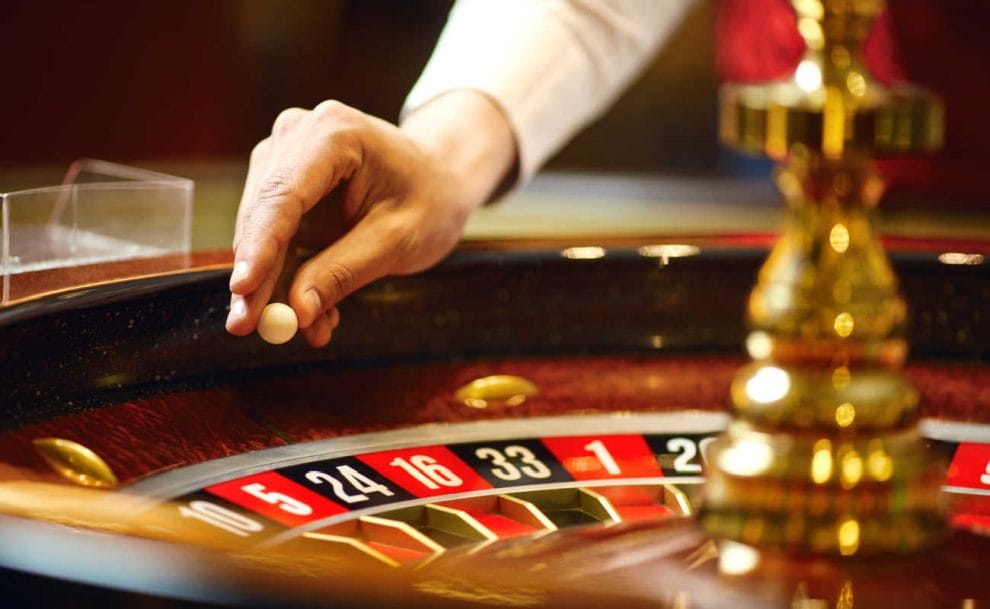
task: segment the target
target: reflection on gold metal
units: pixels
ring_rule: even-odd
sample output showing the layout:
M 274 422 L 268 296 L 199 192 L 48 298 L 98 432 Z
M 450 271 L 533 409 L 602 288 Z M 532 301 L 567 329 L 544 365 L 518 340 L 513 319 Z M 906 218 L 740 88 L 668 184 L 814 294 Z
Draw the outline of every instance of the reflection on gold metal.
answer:
M 232 536 L 218 536 L 194 527 L 184 526 L 181 519 L 176 519 L 176 504 L 167 502 L 149 506 L 146 499 L 123 493 L 109 493 L 96 488 L 28 481 L 0 482 L 0 514 L 19 516 L 77 528 L 143 537 L 149 539 L 176 541 L 189 545 L 227 550 L 244 548 L 243 538 Z
M 843 452 L 840 461 L 840 469 L 841 475 L 840 479 L 842 488 L 847 490 L 852 488 L 858 484 L 862 478 L 863 474 L 863 460 L 855 449 L 851 448 Z
M 850 313 L 846 312 L 842 312 L 836 316 L 833 325 L 835 331 L 837 335 L 843 338 L 849 337 L 853 332 L 855 325 L 854 319 Z
M 136 528 L 132 520 L 134 514 L 135 502 L 133 498 L 121 494 L 107 493 L 91 488 L 79 488 L 67 485 L 25 481 L 0 482 L 0 513 L 47 521 L 65 525 L 119 533 L 132 533 Z
M 761 437 L 752 437 L 748 439 L 740 439 L 724 450 L 718 453 L 717 462 L 719 468 L 736 476 L 745 477 L 754 477 L 765 473 L 773 464 L 773 449 Z
M 901 426 L 911 423 L 917 417 L 917 395 L 907 380 L 895 371 L 883 368 L 871 368 L 860 367 L 854 376 L 845 365 L 832 370 L 810 366 L 789 367 L 785 392 L 769 390 L 776 385 L 752 380 L 768 367 L 758 361 L 741 370 L 732 386 L 732 399 L 739 413 L 752 423 L 766 427 L 796 429 L 828 428 L 834 430 L 862 431 Z M 779 369 L 779 361 L 772 368 Z
M 838 595 L 835 606 L 835 609 L 854 609 L 854 602 L 853 583 L 847 580 L 843 585 Z
M 96 378 L 93 382 L 93 385 L 100 388 L 119 388 L 128 384 L 133 380 L 133 374 L 122 372 L 107 375 Z
M 465 511 L 437 504 L 428 504 L 390 511 L 377 515 L 382 518 L 404 522 L 445 548 L 449 548 L 474 542 L 494 541 L 498 536 Z
M 821 69 L 815 61 L 809 60 L 803 60 L 798 66 L 795 75 L 795 82 L 800 89 L 806 92 L 812 92 L 817 90 L 821 87 L 822 81 L 822 74 Z
M 760 554 L 756 548 L 740 543 L 727 540 L 722 543 L 720 547 L 719 558 L 719 571 L 726 575 L 742 575 L 754 571 L 759 564 Z
M 816 442 L 812 459 L 811 468 L 811 480 L 817 484 L 824 484 L 831 478 L 833 463 L 831 451 L 831 441 L 824 439 Z
M 849 368 L 846 366 L 839 366 L 834 369 L 832 373 L 832 384 L 834 389 L 840 390 L 848 387 L 851 381 L 851 374 Z
M 442 552 L 443 548 L 405 523 L 392 521 L 372 516 L 363 516 L 358 521 L 363 534 L 370 540 L 391 545 L 395 545 L 428 552 L 437 553 Z
M 303 534 L 303 538 L 339 545 L 339 546 L 353 550 L 355 554 L 364 556 L 372 559 L 390 567 L 398 567 L 399 563 L 360 540 L 352 537 L 313 532 L 307 532 Z
M 604 248 L 596 246 L 580 246 L 567 248 L 561 251 L 560 255 L 565 258 L 577 260 L 590 260 L 603 258 L 607 252 Z
M 776 366 L 768 366 L 761 369 L 746 381 L 746 394 L 749 399 L 755 402 L 768 403 L 779 400 L 786 396 L 790 388 L 790 378 L 787 372 Z
M 558 527 L 535 505 L 516 496 L 506 495 L 491 495 L 443 502 L 442 507 L 463 511 L 483 523 L 482 519 L 494 517 L 515 522 L 539 531 L 555 531 Z
M 33 446 L 54 470 L 67 479 L 82 486 L 101 488 L 111 488 L 117 485 L 117 477 L 103 459 L 90 449 L 76 442 L 60 438 L 41 438 L 33 440 Z
M 854 405 L 846 401 L 846 403 L 840 404 L 836 409 L 835 419 L 838 426 L 842 428 L 847 428 L 854 422 L 856 413 Z
M 508 582 L 497 584 L 489 581 L 479 582 L 477 578 L 461 577 L 455 574 L 449 574 L 441 578 L 420 580 L 413 583 L 413 588 L 419 592 L 433 595 L 442 598 L 497 607 L 531 607 L 545 604 L 543 593 L 530 587 L 519 586 L 517 582 Z
M 981 265 L 984 261 L 984 256 L 980 254 L 976 253 L 948 252 L 943 252 L 938 257 L 939 262 L 949 265 Z
M 860 72 L 850 72 L 846 78 L 846 86 L 849 93 L 856 97 L 862 97 L 866 96 L 868 84 L 865 77 Z
M 543 529 L 549 531 L 557 530 L 557 526 L 540 510 L 536 506 L 531 503 L 510 495 L 502 495 L 498 497 L 498 512 L 515 520 L 531 526 L 538 529 Z
M 747 337 L 746 342 L 746 349 L 751 358 L 755 360 L 766 359 L 773 353 L 773 342 L 767 333 L 755 331 L 750 333 Z
M 660 485 L 663 490 L 663 503 L 673 511 L 678 514 L 685 515 L 690 515 L 694 513 L 694 509 L 692 504 L 686 493 L 675 486 L 671 485 Z
M 820 50 L 824 44 L 824 35 L 820 24 L 817 19 L 807 17 L 803 17 L 798 20 L 798 30 L 807 43 L 809 47 L 815 50 Z
M 457 399 L 472 408 L 482 409 L 497 405 L 502 405 L 512 407 L 522 404 L 527 398 L 537 394 L 538 390 L 536 385 L 523 377 L 512 375 L 493 375 L 476 379 L 458 389 L 454 395 Z
M 445 548 L 405 522 L 372 516 L 363 516 L 357 519 L 350 520 L 304 534 L 307 538 L 340 544 L 390 566 L 398 566 L 403 563 L 413 561 L 425 562 L 444 552 Z M 354 540 L 354 544 L 343 539 Z
M 855 554 L 859 548 L 860 538 L 860 527 L 858 522 L 854 519 L 848 519 L 840 524 L 838 531 L 838 542 L 840 553 L 847 556 Z
M 848 249 L 850 240 L 849 232 L 845 225 L 841 223 L 837 223 L 832 228 L 829 235 L 829 242 L 833 250 L 838 253 L 844 253 Z
M 782 162 L 775 180 L 788 205 L 784 229 L 761 270 L 747 306 L 750 332 L 745 345 L 753 361 L 739 372 L 730 390 L 736 418 L 711 449 L 707 499 L 701 514 L 702 524 L 718 539 L 838 555 L 911 551 L 930 545 L 946 531 L 937 496 L 943 464 L 930 454 L 917 432 L 918 394 L 900 372 L 906 353 L 906 309 L 892 268 L 875 235 L 871 216 L 884 187 L 871 158 L 877 152 L 925 152 L 941 145 L 941 107 L 934 95 L 913 86 L 884 87 L 874 81 L 861 58 L 863 40 L 884 4 L 881 0 L 793 0 L 799 31 L 807 47 L 791 79 L 772 83 L 723 86 L 719 130 L 723 141 L 740 150 L 765 154 Z M 946 253 L 939 257 L 944 264 L 982 264 L 982 258 Z
M 639 255 L 645 257 L 668 258 L 688 257 L 697 255 L 702 251 L 699 246 L 687 244 L 653 244 L 644 246 L 638 249 Z
M 661 266 L 667 265 L 672 258 L 677 258 L 688 257 L 697 255 L 701 252 L 701 248 L 695 245 L 681 244 L 652 244 L 640 247 L 637 251 L 639 255 L 643 257 L 658 259 Z
M 870 452 L 867 459 L 867 468 L 870 475 L 873 479 L 879 482 L 885 482 L 889 480 L 893 474 L 893 462 L 890 456 L 886 454 L 883 448 L 877 448 Z
M 696 569 L 714 560 L 719 559 L 720 555 L 718 544 L 715 540 L 710 539 L 697 548 L 684 559 L 685 569 L 689 571 Z
M 536 506 L 558 527 L 563 527 L 596 522 L 612 523 L 621 521 L 621 517 L 609 501 L 600 494 L 588 488 L 571 488 L 567 489 L 551 489 L 517 493 L 512 495 Z

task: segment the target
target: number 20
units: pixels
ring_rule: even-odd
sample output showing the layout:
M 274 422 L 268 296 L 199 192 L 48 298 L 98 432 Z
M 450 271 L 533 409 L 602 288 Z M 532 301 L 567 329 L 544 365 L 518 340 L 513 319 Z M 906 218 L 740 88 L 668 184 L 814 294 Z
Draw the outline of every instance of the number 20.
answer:
M 713 437 L 702 438 L 697 444 L 689 438 L 677 437 L 669 439 L 665 448 L 669 451 L 678 455 L 674 460 L 674 470 L 679 473 L 702 473 L 702 464 L 690 462 L 696 457 L 700 449 L 702 461 L 705 459 L 705 450 L 710 443 L 716 439 Z

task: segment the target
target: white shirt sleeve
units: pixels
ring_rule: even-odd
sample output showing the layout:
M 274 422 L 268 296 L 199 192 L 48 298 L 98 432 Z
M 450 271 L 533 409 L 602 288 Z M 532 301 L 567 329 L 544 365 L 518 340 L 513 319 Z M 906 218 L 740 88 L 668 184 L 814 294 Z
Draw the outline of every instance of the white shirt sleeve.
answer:
M 408 113 L 442 93 L 455 89 L 474 89 L 490 97 L 503 109 L 516 138 L 520 176 L 524 182 L 582 126 L 601 114 L 638 73 L 677 24 L 693 0 L 457 0 L 429 62 L 404 103 L 402 114 Z

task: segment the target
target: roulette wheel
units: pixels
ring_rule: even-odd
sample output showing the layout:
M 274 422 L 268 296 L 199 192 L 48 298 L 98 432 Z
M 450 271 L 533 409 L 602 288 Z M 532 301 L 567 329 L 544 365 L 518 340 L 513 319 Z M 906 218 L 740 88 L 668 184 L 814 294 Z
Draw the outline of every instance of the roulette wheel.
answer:
M 743 364 L 741 307 L 766 250 L 750 237 L 663 244 L 654 239 L 601 240 L 592 259 L 554 242 L 466 246 L 438 268 L 421 276 L 389 279 L 370 286 L 343 305 L 344 324 L 330 349 L 316 351 L 295 342 L 280 348 L 223 333 L 228 268 L 219 254 L 195 254 L 191 270 L 87 286 L 30 299 L 2 310 L 3 367 L 14 380 L 4 390 L 3 578 L 17 603 L 53 606 L 204 605 L 533 603 L 532 584 L 482 587 L 438 579 L 435 572 L 464 573 L 494 556 L 542 550 L 538 563 L 561 561 L 560 576 L 581 566 L 584 579 L 615 571 L 614 546 L 594 536 L 616 534 L 620 544 L 697 511 L 708 443 L 729 421 L 725 409 L 733 375 Z M 988 276 L 985 264 L 947 264 L 947 247 L 978 256 L 980 243 L 901 242 L 892 253 L 914 315 L 914 356 L 906 372 L 922 394 L 923 433 L 952 463 L 943 491 L 957 526 L 984 531 L 988 522 L 987 325 Z M 631 565 L 644 561 L 641 543 L 626 546 Z
M 0 308 L 0 360 L 9 380 L 4 389 L 0 495 L 1 575 L 8 600 L 21 606 L 561 606 L 770 607 L 981 606 L 990 600 L 983 572 L 990 553 L 990 429 L 987 417 L 987 243 L 929 239 L 891 242 L 892 267 L 876 245 L 865 210 L 880 195 L 867 153 L 886 146 L 911 151 L 930 149 L 935 106 L 922 92 L 849 101 L 869 84 L 835 53 L 809 58 L 797 82 L 810 97 L 797 104 L 787 87 L 726 89 L 722 133 L 728 143 L 785 159 L 779 183 L 792 208 L 784 235 L 767 255 L 768 238 L 746 235 L 683 239 L 654 235 L 587 242 L 469 243 L 428 274 L 378 281 L 348 299 L 341 311 L 345 321 L 328 350 L 313 351 L 296 342 L 277 347 L 223 333 L 229 262 L 223 254 L 195 253 L 184 272 L 140 274 L 154 260 L 116 263 L 133 278 L 38 294 Z M 847 52 L 877 3 L 796 4 Z M 912 311 L 912 358 L 902 372 L 906 306 Z M 43 286 L 57 270 L 20 278 Z M 836 74 L 852 85 L 835 99 Z

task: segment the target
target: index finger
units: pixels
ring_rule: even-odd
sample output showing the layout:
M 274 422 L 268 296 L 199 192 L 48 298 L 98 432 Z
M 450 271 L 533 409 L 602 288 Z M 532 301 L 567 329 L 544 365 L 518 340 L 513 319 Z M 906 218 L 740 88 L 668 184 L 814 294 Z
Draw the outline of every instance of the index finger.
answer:
M 275 137 L 268 166 L 259 178 L 256 192 L 246 191 L 239 217 L 236 248 L 234 254 L 234 272 L 230 284 L 232 293 L 245 297 L 246 307 L 238 307 L 236 319 L 228 323 L 241 331 L 254 329 L 251 320 L 256 320 L 271 294 L 270 288 L 280 270 L 279 261 L 298 229 L 302 215 L 343 179 L 353 173 L 361 155 L 355 150 L 351 130 L 354 123 L 345 118 L 357 111 L 340 112 L 338 103 L 320 105 L 293 127 Z

